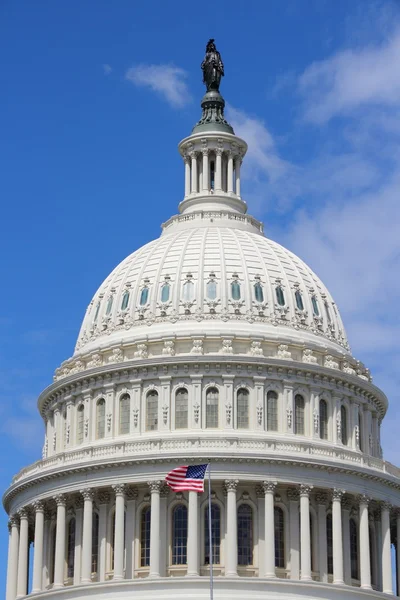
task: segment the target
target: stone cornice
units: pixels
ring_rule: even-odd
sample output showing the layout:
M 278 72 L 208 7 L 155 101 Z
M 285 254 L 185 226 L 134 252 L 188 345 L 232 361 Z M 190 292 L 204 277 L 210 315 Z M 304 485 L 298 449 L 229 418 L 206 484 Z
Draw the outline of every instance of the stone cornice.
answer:
M 352 374 L 318 365 L 269 357 L 257 357 L 234 355 L 218 355 L 196 356 L 185 355 L 181 357 L 164 355 L 161 366 L 159 357 L 127 361 L 121 364 L 99 366 L 85 371 L 73 374 L 53 383 L 42 392 L 38 400 L 38 407 L 43 417 L 51 402 L 59 402 L 63 395 L 80 395 L 94 388 L 101 388 L 110 384 L 115 385 L 125 383 L 138 378 L 155 377 L 154 368 L 157 368 L 157 375 L 174 375 L 181 369 L 188 371 L 191 375 L 215 373 L 222 374 L 241 375 L 246 372 L 250 375 L 264 376 L 268 378 L 289 379 L 296 383 L 324 386 L 325 389 L 348 396 L 356 396 L 375 406 L 381 419 L 385 415 L 388 404 L 385 394 L 372 383 Z M 145 370 L 152 368 L 151 373 Z

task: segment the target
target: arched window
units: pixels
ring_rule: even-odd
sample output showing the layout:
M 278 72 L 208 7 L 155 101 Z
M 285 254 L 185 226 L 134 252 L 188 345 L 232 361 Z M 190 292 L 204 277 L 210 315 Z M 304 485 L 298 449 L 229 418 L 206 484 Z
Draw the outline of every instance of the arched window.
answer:
M 139 302 L 141 306 L 147 305 L 149 293 L 149 289 L 148 287 L 144 287 L 141 292 L 140 296 L 140 300 Z
M 77 413 L 76 434 L 76 442 L 78 445 L 83 443 L 84 435 L 84 405 L 80 404 L 77 409 Z
M 248 504 L 241 504 L 238 509 L 237 514 L 237 532 L 238 554 L 238 565 L 244 566 L 253 565 L 253 512 L 251 506 Z
M 120 399 L 119 404 L 119 432 L 121 435 L 129 433 L 130 429 L 130 398 L 129 394 L 123 394 Z
M 146 396 L 146 430 L 149 431 L 158 430 L 158 393 L 154 390 L 150 390 Z
M 283 290 L 281 286 L 277 286 L 275 292 L 276 290 L 276 297 L 278 305 L 283 306 L 285 305 L 285 299 Z
M 207 390 L 206 395 L 206 428 L 218 428 L 219 420 L 218 416 L 219 408 L 219 394 L 217 388 L 212 387 Z
M 173 511 L 172 526 L 173 535 L 172 546 L 172 564 L 174 565 L 187 564 L 187 546 L 188 524 L 188 515 L 187 506 L 180 504 L 175 507 Z
M 96 419 L 97 433 L 97 439 L 99 439 L 104 438 L 105 434 L 105 401 L 104 399 L 100 399 L 97 403 L 97 415 Z
M 242 388 L 237 391 L 237 429 L 247 429 L 249 426 L 249 393 L 247 389 Z
M 327 547 L 327 562 L 328 574 L 333 574 L 333 534 L 332 515 L 333 514 L 329 513 L 326 518 L 326 525 Z
M 190 302 L 193 300 L 194 296 L 194 283 L 189 279 L 184 283 L 183 287 L 182 296 L 184 301 L 186 301 Z
M 241 296 L 241 292 L 240 283 L 236 280 L 231 282 L 231 296 L 233 300 L 240 300 Z
M 113 302 L 113 297 L 111 294 L 108 299 L 107 305 L 106 308 L 106 315 L 109 315 L 111 313 Z
M 92 553 L 91 570 L 92 574 L 98 574 L 99 558 L 99 516 L 97 512 L 93 512 L 92 529 Z
M 141 567 L 146 567 L 150 565 L 150 529 L 151 511 L 150 506 L 143 508 L 141 515 L 140 538 L 140 543 L 141 549 L 140 558 L 141 556 L 140 563 Z
M 264 301 L 264 296 L 262 284 L 258 281 L 257 281 L 254 286 L 255 300 L 260 303 Z
M 161 292 L 161 302 L 164 303 L 168 302 L 169 301 L 170 293 L 170 285 L 169 283 L 165 283 L 162 285 Z
M 94 322 L 96 322 L 99 314 L 100 306 L 100 301 L 99 301 L 96 306 L 96 309 L 94 318 Z
M 347 419 L 347 412 L 346 408 L 343 404 L 340 409 L 341 419 L 341 440 L 343 445 L 347 445 L 348 444 L 348 440 Z
M 359 440 L 359 448 L 363 453 L 363 422 L 361 414 L 361 413 L 359 410 L 358 416 L 358 420 Z
M 315 295 L 314 294 L 311 298 L 312 304 L 313 312 L 315 316 L 319 316 L 320 314 L 317 300 Z
M 267 394 L 267 431 L 278 431 L 278 394 L 274 391 L 270 390 Z
M 298 309 L 302 311 L 304 310 L 304 306 L 302 296 L 300 291 L 298 290 L 296 290 L 295 295 L 296 305 Z
M 274 527 L 275 549 L 275 567 L 280 568 L 285 568 L 285 558 L 284 535 L 284 514 L 282 508 L 278 507 L 274 507 Z
M 175 398 L 175 429 L 188 429 L 188 392 L 186 388 L 180 388 L 176 391 Z
M 357 527 L 356 523 L 354 519 L 350 519 L 350 552 L 351 574 L 352 579 L 359 579 L 359 567 L 358 544 L 358 534 Z
M 74 574 L 74 568 L 75 546 L 75 522 L 76 524 L 75 518 L 71 518 L 68 524 L 67 537 L 67 578 L 73 578 Z
M 121 310 L 126 310 L 128 306 L 129 303 L 130 293 L 127 289 L 123 294 L 122 299 L 121 306 Z
M 209 281 L 208 282 L 206 288 L 207 298 L 211 300 L 212 300 L 216 299 L 217 295 L 217 283 L 213 280 Z
M 295 404 L 294 427 L 294 433 L 300 435 L 304 435 L 305 431 L 305 421 L 304 417 L 305 409 L 305 402 L 303 396 L 299 394 L 296 394 L 295 399 Z
M 321 399 L 319 403 L 319 428 L 320 438 L 326 440 L 328 439 L 328 406 L 325 400 Z
M 213 564 L 220 564 L 220 555 L 221 533 L 221 511 L 218 504 L 212 503 L 211 506 L 211 516 L 212 538 L 212 552 Z M 205 545 L 204 550 L 204 564 L 209 565 L 210 563 L 209 528 L 209 509 L 207 505 L 205 512 L 204 527 L 204 541 Z

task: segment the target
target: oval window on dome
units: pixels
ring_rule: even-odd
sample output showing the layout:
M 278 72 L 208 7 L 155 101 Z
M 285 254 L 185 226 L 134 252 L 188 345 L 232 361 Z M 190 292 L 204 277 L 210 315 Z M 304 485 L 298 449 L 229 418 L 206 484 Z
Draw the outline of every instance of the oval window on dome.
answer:
M 320 315 L 319 310 L 318 303 L 315 295 L 314 294 L 311 298 L 313 310 L 313 312 L 315 316 L 319 316 Z
M 146 304 L 147 304 L 148 300 L 149 293 L 149 289 L 148 287 L 144 287 L 141 292 L 140 299 L 140 305 L 142 306 Z
M 296 290 L 295 295 L 296 305 L 298 309 L 302 311 L 304 310 L 304 306 L 302 296 L 300 291 L 298 290 Z
M 256 282 L 254 286 L 255 297 L 256 301 L 261 303 L 262 302 L 264 301 L 264 297 L 263 288 L 260 282 Z
M 280 306 L 284 306 L 285 304 L 285 299 L 283 290 L 281 286 L 278 286 L 276 289 L 276 294 L 277 302 Z
M 122 300 L 121 306 L 121 310 L 126 310 L 128 306 L 130 294 L 128 290 L 126 290 L 123 295 Z
M 217 295 L 217 285 L 215 281 L 209 281 L 207 284 L 206 288 L 207 292 L 207 298 L 211 300 L 212 300 L 216 299 Z
M 100 301 L 99 301 L 96 306 L 96 309 L 94 318 L 94 322 L 96 322 L 98 318 L 100 307 Z
M 164 283 L 162 286 L 161 291 L 161 302 L 165 303 L 169 301 L 170 293 L 170 286 L 168 283 Z
M 111 313 L 113 302 L 113 296 L 111 295 L 108 299 L 107 305 L 106 308 L 106 315 L 109 315 Z
M 231 295 L 233 300 L 240 300 L 241 296 L 241 292 L 240 283 L 237 281 L 232 281 L 231 284 Z
M 183 300 L 186 301 L 192 301 L 194 297 L 194 283 L 189 280 L 184 283 L 183 288 Z

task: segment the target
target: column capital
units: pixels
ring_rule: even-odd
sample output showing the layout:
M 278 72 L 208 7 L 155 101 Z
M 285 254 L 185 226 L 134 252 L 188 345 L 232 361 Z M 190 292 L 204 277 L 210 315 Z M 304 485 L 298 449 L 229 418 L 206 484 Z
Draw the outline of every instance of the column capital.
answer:
M 287 496 L 289 501 L 296 501 L 296 503 L 299 499 L 299 490 L 296 488 L 289 488 L 287 491 Z
M 345 490 L 334 488 L 332 491 L 332 500 L 337 500 L 341 502 L 343 497 L 345 493 Z
M 264 494 L 271 493 L 273 494 L 274 493 L 277 486 L 277 482 L 268 481 L 264 481 L 262 482 L 262 486 L 264 493 Z
M 18 526 L 19 522 L 19 520 L 16 514 L 14 514 L 9 517 L 9 521 L 8 522 L 10 527 L 17 526 Z
M 357 496 L 357 501 L 359 504 L 360 505 L 365 505 L 368 507 L 369 504 L 371 499 L 370 498 L 370 497 L 365 494 L 361 494 Z
M 224 149 L 220 147 L 217 147 L 215 150 L 216 155 L 218 156 L 222 156 L 222 155 L 224 151 Z
M 35 500 L 32 504 L 35 513 L 39 512 L 43 512 L 44 514 L 45 504 L 43 500 Z
M 20 520 L 24 519 L 28 519 L 28 511 L 27 507 L 23 507 L 19 510 L 18 511 L 18 515 Z
M 313 488 L 313 486 L 312 485 L 302 484 L 301 483 L 299 493 L 300 491 L 300 497 L 309 497 L 310 494 Z
M 109 491 L 105 490 L 104 490 L 97 492 L 97 500 L 100 506 L 101 505 L 108 504 L 110 501 L 110 495 Z
M 209 152 L 209 148 L 203 146 L 201 150 L 202 155 L 204 156 L 208 156 Z
M 197 157 L 199 153 L 197 151 L 193 150 L 188 153 L 190 157 L 192 160 L 197 158 Z
M 392 508 L 392 504 L 388 501 L 384 501 L 380 503 L 381 510 L 386 510 L 390 512 Z
M 126 489 L 125 494 L 128 501 L 135 500 L 137 499 L 138 495 L 138 489 L 135 487 L 131 486 L 127 486 Z
M 87 500 L 93 501 L 94 497 L 94 492 L 92 488 L 86 488 L 81 490 L 80 489 L 80 494 L 81 494 L 85 502 Z
M 160 493 L 163 482 L 160 480 L 156 480 L 154 481 L 149 481 L 148 484 L 151 493 Z
M 116 496 L 123 496 L 125 492 L 126 486 L 125 484 L 114 484 L 116 485 L 112 485 L 112 489 L 113 489 Z
M 66 495 L 61 493 L 60 494 L 56 494 L 53 498 L 57 505 L 57 507 L 60 506 L 66 506 Z
M 230 479 L 232 480 L 225 480 L 224 484 L 224 488 L 226 492 L 236 492 L 238 484 L 239 484 L 239 480 L 235 479 Z

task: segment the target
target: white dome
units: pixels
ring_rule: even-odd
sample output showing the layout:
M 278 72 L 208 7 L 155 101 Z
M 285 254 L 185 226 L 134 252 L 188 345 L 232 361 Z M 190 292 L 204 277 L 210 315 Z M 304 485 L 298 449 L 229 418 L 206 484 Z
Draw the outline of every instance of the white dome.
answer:
M 295 339 L 339 350 L 348 349 L 347 339 L 339 313 L 327 288 L 309 267 L 290 251 L 256 231 L 255 221 L 244 215 L 235 215 L 235 224 L 216 222 L 210 213 L 188 223 L 182 222 L 183 216 L 175 218 L 175 228 L 169 224 L 160 238 L 147 244 L 129 256 L 110 274 L 99 288 L 89 306 L 82 325 L 76 348 L 76 354 L 115 344 L 134 342 L 152 334 L 166 336 L 170 334 L 177 336 L 187 333 L 189 320 L 191 333 L 226 333 L 228 329 L 252 335 L 256 333 L 266 339 Z M 240 298 L 232 298 L 232 282 L 240 284 Z M 276 291 L 279 286 L 283 291 L 284 305 L 279 305 Z M 210 281 L 216 283 L 216 292 L 210 294 Z M 165 290 L 163 299 L 162 290 L 164 285 L 170 285 L 169 291 Z M 257 299 L 255 285 L 260 284 Z

